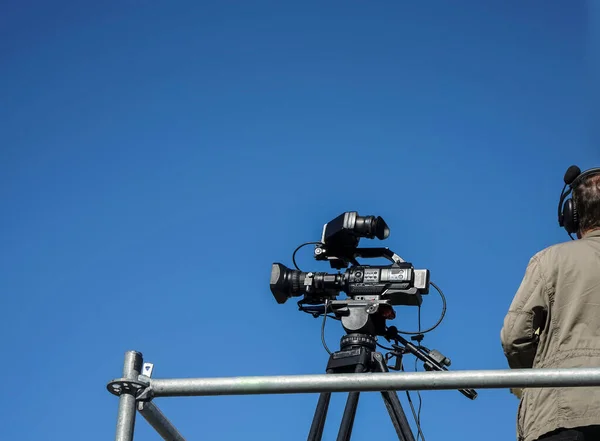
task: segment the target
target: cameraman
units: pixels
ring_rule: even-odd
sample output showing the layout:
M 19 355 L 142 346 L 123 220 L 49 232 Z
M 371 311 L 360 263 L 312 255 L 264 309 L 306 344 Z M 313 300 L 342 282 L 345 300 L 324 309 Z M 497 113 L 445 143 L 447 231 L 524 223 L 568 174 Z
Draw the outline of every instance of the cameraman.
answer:
M 539 252 L 530 259 L 524 277 L 505 318 L 501 332 L 501 343 L 510 368 L 573 368 L 600 367 L 600 169 L 592 169 L 582 174 L 574 165 L 565 176 L 565 190 L 568 184 L 572 192 L 572 199 L 562 203 L 569 192 L 563 193 L 559 207 L 559 223 L 570 233 L 576 234 L 579 240 L 551 246 Z M 600 440 L 600 387 L 588 388 L 531 388 L 523 390 L 517 418 L 518 441 L 567 441 Z

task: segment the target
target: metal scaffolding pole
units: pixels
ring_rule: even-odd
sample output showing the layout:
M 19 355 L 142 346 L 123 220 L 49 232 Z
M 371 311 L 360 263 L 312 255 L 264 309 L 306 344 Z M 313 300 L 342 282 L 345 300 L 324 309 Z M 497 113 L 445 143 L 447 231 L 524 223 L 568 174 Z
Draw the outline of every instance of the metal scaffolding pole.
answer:
M 600 368 L 578 368 L 576 369 L 536 369 L 467 371 L 384 373 L 317 375 L 259 376 L 220 378 L 151 379 L 149 384 L 154 397 L 185 396 L 281 394 L 331 392 L 410 390 L 440 390 L 474 388 L 523 388 L 600 386 Z
M 142 366 L 142 354 L 134 351 L 126 351 L 123 372 L 123 380 L 120 386 L 121 388 L 119 399 L 119 403 L 116 434 L 115 441 L 133 441 L 136 412 L 136 394 L 135 389 L 132 389 L 128 380 L 132 382 L 137 382 Z
M 125 357 L 122 378 L 113 380 L 108 384 L 108 391 L 120 397 L 116 431 L 116 441 L 133 441 L 136 411 L 141 414 L 163 439 L 171 441 L 184 441 L 183 437 L 152 401 L 155 397 L 278 394 L 334 392 L 363 392 L 411 390 L 442 390 L 480 388 L 488 389 L 501 388 L 582 387 L 600 386 L 600 368 L 493 370 L 405 372 L 272 376 L 256 376 L 213 378 L 181 378 L 159 379 L 152 378 L 152 363 L 147 363 L 143 366 L 142 354 L 135 351 L 127 351 Z
M 158 407 L 151 402 L 138 402 L 138 411 L 165 441 L 186 441 L 183 437 L 167 418 L 163 414 Z

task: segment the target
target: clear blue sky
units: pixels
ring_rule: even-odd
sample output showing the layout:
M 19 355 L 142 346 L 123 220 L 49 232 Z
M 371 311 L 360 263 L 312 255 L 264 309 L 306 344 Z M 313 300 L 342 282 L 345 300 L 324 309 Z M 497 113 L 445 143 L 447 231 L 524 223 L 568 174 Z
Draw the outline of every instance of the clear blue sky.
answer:
M 452 358 L 452 369 L 506 369 L 499 338 L 502 321 L 532 253 L 568 238 L 556 223 L 556 206 L 565 169 L 574 162 L 584 168 L 600 165 L 599 137 L 592 131 L 594 92 L 589 66 L 590 18 L 582 2 L 455 1 L 317 2 L 146 2 L 129 0 L 117 2 L 5 2 L 0 8 L 0 201 L 3 213 L 0 219 L 0 352 L 2 439 L 106 440 L 114 437 L 118 399 L 105 391 L 108 380 L 120 376 L 124 351 L 135 348 L 154 364 L 156 377 L 197 377 L 323 373 L 328 358 L 320 339 L 320 321 L 298 311 L 294 301 L 278 306 L 268 289 L 272 261 L 292 266 L 291 253 L 301 242 L 318 240 L 324 223 L 347 210 L 384 216 L 392 230 L 386 242 L 362 241 L 364 246 L 387 245 L 419 268 L 427 268 L 448 297 L 447 319 L 423 341 Z M 318 396 L 314 394 L 239 397 L 165 398 L 155 401 L 189 440 L 305 440 Z M 427 440 L 514 440 L 517 399 L 504 390 L 481 390 L 478 400 L 470 401 L 454 390 L 423 392 L 422 426 Z M 356 417 L 355 440 L 395 435 L 379 395 L 364 394 Z M 442 304 L 434 292 L 423 302 L 422 326 L 434 324 Z M 334 439 L 345 396 L 334 397 L 324 439 Z M 398 328 L 416 328 L 415 308 L 397 308 Z M 330 272 L 328 265 L 314 261 L 308 247 L 298 257 L 301 268 Z M 136 439 L 159 439 L 142 418 L 137 418 Z M 336 347 L 343 330 L 332 321 L 325 330 L 329 347 Z

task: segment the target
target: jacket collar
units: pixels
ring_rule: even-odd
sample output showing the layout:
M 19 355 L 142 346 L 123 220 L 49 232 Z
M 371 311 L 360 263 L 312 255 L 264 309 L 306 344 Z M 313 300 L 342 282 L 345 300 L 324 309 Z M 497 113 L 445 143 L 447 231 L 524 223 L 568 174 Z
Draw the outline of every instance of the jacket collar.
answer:
M 583 238 L 598 237 L 600 237 L 600 229 L 597 229 L 592 231 L 587 233 L 587 234 L 583 236 Z

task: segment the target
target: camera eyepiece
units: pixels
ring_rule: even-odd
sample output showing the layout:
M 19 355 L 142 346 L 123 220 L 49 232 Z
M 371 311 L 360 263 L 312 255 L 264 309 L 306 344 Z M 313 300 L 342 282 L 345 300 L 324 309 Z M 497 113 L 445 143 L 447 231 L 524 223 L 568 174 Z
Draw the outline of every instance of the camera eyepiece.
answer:
M 355 248 L 358 244 L 361 237 L 370 239 L 377 238 L 382 241 L 389 236 L 390 230 L 388 226 L 381 216 L 361 216 L 356 212 L 345 212 L 323 226 L 322 243 L 327 247 L 341 249 Z
M 374 216 L 360 216 L 356 215 L 354 225 L 354 230 L 358 236 L 369 238 L 373 238 L 375 237 L 380 240 L 383 240 L 389 237 L 390 231 L 388 226 L 381 216 L 376 217 Z

